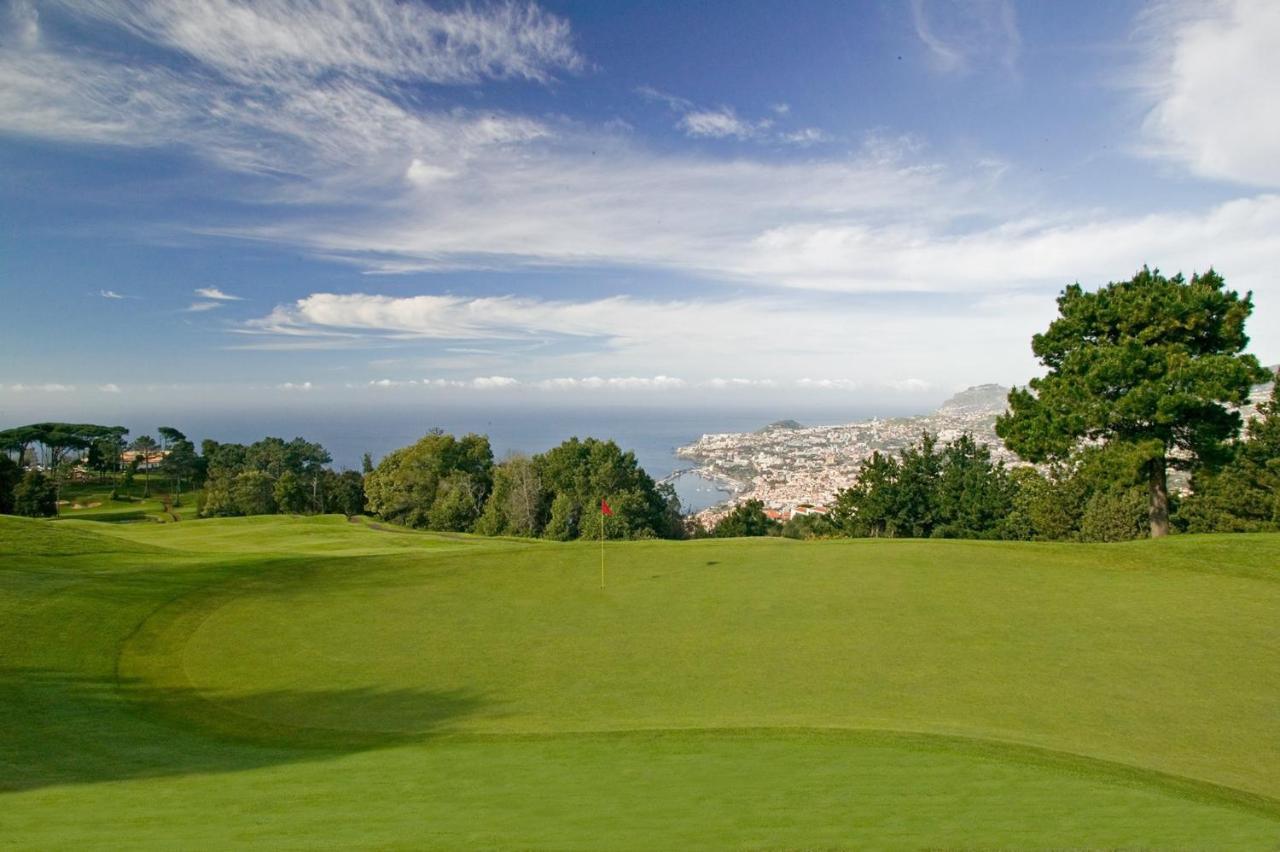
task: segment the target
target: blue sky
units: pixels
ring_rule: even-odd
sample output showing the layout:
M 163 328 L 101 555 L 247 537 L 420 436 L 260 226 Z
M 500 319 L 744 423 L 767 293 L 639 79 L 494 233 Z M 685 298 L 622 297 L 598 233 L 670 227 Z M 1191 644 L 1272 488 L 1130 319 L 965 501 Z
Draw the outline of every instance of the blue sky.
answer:
M 773 399 L 931 401 L 969 383 L 1021 383 L 1036 372 L 1028 340 L 1052 318 L 1056 292 L 1074 280 L 1090 287 L 1128 276 L 1143 263 L 1188 273 L 1214 265 L 1236 289 L 1254 291 L 1253 349 L 1265 362 L 1280 360 L 1280 102 L 1280 4 L 1265 2 L 1059 3 L 965 2 L 475 3 L 303 0 L 7 0 L 0 12 L 0 420 L 94 412 L 162 398 L 175 407 L 440 402 L 573 404 L 614 399 L 715 404 Z

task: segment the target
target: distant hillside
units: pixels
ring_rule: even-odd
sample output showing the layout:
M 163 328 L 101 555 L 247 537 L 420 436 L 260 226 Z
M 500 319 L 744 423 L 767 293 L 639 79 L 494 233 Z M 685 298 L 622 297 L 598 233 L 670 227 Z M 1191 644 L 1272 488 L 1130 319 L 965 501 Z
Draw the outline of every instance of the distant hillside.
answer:
M 986 412 L 997 414 L 1002 413 L 1007 407 L 1007 399 L 1010 389 L 998 384 L 990 383 L 971 387 L 959 392 L 944 402 L 938 409 L 938 414 L 972 414 Z
M 797 430 L 805 428 L 804 425 L 793 419 L 785 419 L 768 424 L 757 431 L 757 433 L 762 433 L 770 431 Z

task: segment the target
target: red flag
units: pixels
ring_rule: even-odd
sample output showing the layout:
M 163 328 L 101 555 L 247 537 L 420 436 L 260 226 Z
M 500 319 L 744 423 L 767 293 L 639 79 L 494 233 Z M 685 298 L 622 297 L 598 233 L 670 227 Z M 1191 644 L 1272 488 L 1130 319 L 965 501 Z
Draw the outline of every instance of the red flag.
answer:
M 601 503 L 601 511 L 603 515 L 611 516 L 614 514 L 612 510 L 607 501 L 602 498 Z

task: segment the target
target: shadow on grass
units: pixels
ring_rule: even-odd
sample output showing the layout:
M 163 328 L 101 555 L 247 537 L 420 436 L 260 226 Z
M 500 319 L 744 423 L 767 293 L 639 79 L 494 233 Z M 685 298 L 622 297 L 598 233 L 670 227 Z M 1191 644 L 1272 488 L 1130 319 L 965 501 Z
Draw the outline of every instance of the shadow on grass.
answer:
M 37 669 L 9 669 L 0 674 L 0 792 L 28 790 L 49 786 L 236 771 L 324 759 L 423 740 L 446 731 L 452 722 L 478 710 L 485 702 L 474 694 L 420 690 L 380 690 L 361 688 L 326 690 L 278 690 L 226 695 L 157 687 L 139 682 L 95 678 Z M 318 725 L 297 726 L 281 721 L 300 716 Z

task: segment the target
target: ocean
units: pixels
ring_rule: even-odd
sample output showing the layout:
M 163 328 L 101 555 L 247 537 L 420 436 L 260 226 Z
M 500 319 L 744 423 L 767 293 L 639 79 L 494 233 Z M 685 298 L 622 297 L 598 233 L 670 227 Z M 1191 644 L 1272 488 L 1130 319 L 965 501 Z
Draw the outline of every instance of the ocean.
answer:
M 588 407 L 443 407 L 439 408 L 317 411 L 303 410 L 219 414 L 204 411 L 183 417 L 171 415 L 174 424 L 197 442 L 206 437 L 225 442 L 251 442 L 269 434 L 287 439 L 298 436 L 323 444 L 331 453 L 336 468 L 358 469 L 366 451 L 376 460 L 392 450 L 412 443 L 434 426 L 456 435 L 474 431 L 488 435 L 497 460 L 513 452 L 532 454 L 544 451 L 572 436 L 615 440 L 623 449 L 633 451 L 642 467 L 657 480 L 691 465 L 675 456 L 675 450 L 707 433 L 751 431 L 782 419 L 794 419 L 806 425 L 833 424 L 915 411 L 886 411 L 882 404 L 874 410 L 845 405 L 828 406 L 728 408 Z M 697 511 L 721 501 L 727 496 L 715 483 L 694 475 L 681 475 L 674 482 L 685 511 Z M 138 424 L 132 434 L 154 433 L 154 425 Z
M 131 437 L 155 433 L 157 425 L 175 425 L 198 444 L 203 439 L 248 443 L 269 435 L 289 439 L 298 435 L 327 447 L 337 469 L 359 469 L 364 452 L 376 460 L 392 450 L 412 443 L 434 426 L 456 435 L 474 431 L 489 436 L 496 460 L 514 452 L 533 454 L 547 450 L 572 436 L 613 439 L 625 450 L 633 451 L 642 467 L 657 480 L 690 466 L 689 462 L 676 457 L 675 450 L 707 433 L 751 431 L 780 420 L 791 419 L 807 425 L 840 424 L 874 417 L 920 413 L 919 401 L 900 411 L 880 403 L 874 406 L 842 405 L 694 406 L 668 407 L 619 405 L 590 407 L 509 405 L 411 407 L 397 408 L 384 405 L 372 408 L 303 406 L 264 410 L 129 412 L 127 417 L 108 419 L 131 428 Z M 715 483 L 694 475 L 681 475 L 674 482 L 685 511 L 696 511 L 722 501 L 726 495 Z

